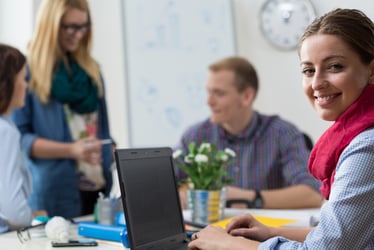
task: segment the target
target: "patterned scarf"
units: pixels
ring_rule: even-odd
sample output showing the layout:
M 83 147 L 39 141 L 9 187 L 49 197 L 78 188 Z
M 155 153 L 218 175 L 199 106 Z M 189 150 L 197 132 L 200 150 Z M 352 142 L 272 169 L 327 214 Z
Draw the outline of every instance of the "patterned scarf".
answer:
M 93 112 L 97 110 L 98 104 L 98 90 L 96 85 L 92 81 L 88 74 L 79 66 L 75 60 L 69 58 L 69 69 L 62 61 L 57 64 L 53 77 L 52 83 L 51 96 L 58 100 L 60 102 L 64 104 L 68 104 L 71 109 L 76 112 L 80 114 L 85 114 Z
M 360 97 L 342 114 L 338 118 L 335 122 L 320 138 L 314 147 L 311 153 L 308 165 L 308 169 L 313 175 L 313 176 L 322 181 L 321 192 L 324 197 L 328 200 L 330 193 L 332 183 L 333 185 L 336 168 L 340 155 L 345 148 L 358 134 L 367 129 L 374 126 L 374 85 L 369 84 L 363 91 Z

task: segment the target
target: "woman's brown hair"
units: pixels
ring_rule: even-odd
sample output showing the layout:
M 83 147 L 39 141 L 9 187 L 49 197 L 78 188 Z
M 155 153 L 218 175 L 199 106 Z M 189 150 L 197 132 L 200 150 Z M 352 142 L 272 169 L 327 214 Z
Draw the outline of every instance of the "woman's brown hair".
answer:
M 357 53 L 364 64 L 369 64 L 374 58 L 374 25 L 371 19 L 359 10 L 353 9 L 342 9 L 338 8 L 314 20 L 306 29 L 301 39 L 299 50 L 302 43 L 305 39 L 313 35 L 318 34 L 334 35 L 339 37 L 341 39 Z
M 25 66 L 26 60 L 25 56 L 17 49 L 8 45 L 0 44 L 0 114 L 5 113 L 8 108 L 12 98 L 14 90 L 15 80 L 17 75 L 22 69 Z

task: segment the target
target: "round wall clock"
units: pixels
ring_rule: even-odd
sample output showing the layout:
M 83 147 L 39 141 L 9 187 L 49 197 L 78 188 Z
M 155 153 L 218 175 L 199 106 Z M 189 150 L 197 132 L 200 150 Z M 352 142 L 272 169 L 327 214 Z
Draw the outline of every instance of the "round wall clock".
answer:
M 295 49 L 296 48 L 305 29 L 314 19 L 316 15 L 312 3 L 308 0 L 267 0 L 263 5 L 260 11 L 260 25 L 263 34 L 268 41 L 277 48 L 287 50 Z

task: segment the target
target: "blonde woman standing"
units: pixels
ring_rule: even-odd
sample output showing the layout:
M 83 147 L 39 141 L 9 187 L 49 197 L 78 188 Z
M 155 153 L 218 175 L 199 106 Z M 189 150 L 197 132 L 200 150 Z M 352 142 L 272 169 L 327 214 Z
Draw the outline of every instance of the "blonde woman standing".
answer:
M 29 70 L 29 90 L 27 94 L 25 107 L 14 112 L 13 118 L 22 135 L 21 145 L 28 158 L 27 163 L 32 173 L 34 189 L 31 195 L 31 205 L 33 209 L 46 210 L 50 216 L 61 216 L 69 218 L 93 212 L 93 207 L 99 192 L 109 193 L 112 182 L 110 171 L 112 155 L 111 145 L 101 145 L 100 139 L 111 139 L 109 128 L 103 82 L 98 65 L 91 55 L 92 37 L 92 23 L 88 4 L 86 0 L 43 0 L 38 12 L 35 31 L 29 44 L 27 57 Z

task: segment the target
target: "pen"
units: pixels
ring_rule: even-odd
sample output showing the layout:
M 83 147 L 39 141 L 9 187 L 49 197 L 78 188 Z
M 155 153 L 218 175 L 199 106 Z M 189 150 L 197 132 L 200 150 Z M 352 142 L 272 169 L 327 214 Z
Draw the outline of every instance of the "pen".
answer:
M 111 144 L 112 142 L 112 140 L 110 139 L 101 139 L 100 141 L 101 145 Z M 87 146 L 91 146 L 92 144 L 92 143 L 90 140 L 89 142 L 85 142 L 86 147 Z
M 100 144 L 104 145 L 107 144 L 111 144 L 112 142 L 112 140 L 110 139 L 103 139 L 99 141 L 102 143 Z

